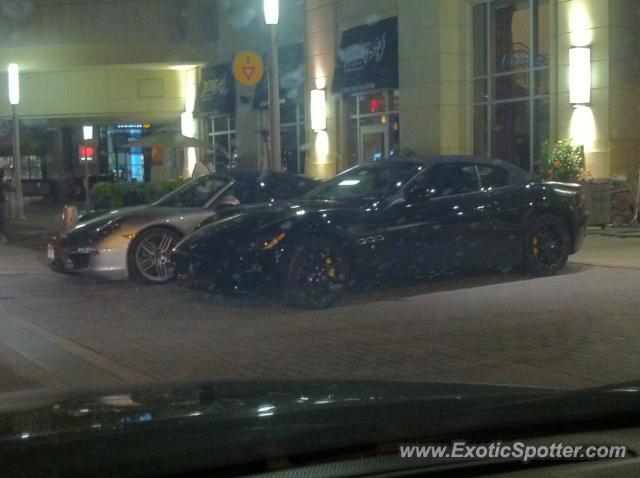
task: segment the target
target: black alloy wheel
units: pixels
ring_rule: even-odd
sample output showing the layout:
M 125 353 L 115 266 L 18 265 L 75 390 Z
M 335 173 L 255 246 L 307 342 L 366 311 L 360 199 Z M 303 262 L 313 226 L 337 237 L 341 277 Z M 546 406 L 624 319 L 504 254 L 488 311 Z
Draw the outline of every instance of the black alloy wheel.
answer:
M 294 248 L 288 270 L 284 292 L 286 302 L 293 306 L 305 309 L 321 309 L 331 306 L 341 298 L 347 284 L 348 268 L 347 260 L 341 248 L 331 240 L 320 238 L 308 238 L 297 244 Z
M 525 265 L 526 271 L 533 275 L 540 276 L 552 275 L 560 271 L 565 265 L 570 254 L 571 244 L 570 230 L 565 221 L 560 217 L 549 215 L 544 215 L 535 219 L 528 232 L 525 253 Z

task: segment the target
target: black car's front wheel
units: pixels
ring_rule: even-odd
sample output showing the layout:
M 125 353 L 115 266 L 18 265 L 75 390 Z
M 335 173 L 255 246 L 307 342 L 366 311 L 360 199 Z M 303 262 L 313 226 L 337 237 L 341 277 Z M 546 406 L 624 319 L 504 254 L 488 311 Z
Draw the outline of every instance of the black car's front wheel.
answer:
M 132 277 L 143 281 L 149 283 L 159 284 L 168 282 L 174 278 L 174 267 L 171 261 L 171 254 L 173 249 L 179 241 L 180 237 L 178 233 L 172 230 L 164 228 L 151 228 L 141 233 L 134 241 L 130 248 L 129 259 L 129 272 Z
M 307 309 L 319 309 L 331 306 L 341 298 L 347 284 L 348 268 L 348 261 L 342 249 L 331 240 L 320 238 L 307 238 L 294 246 L 289 264 L 284 291 L 285 299 L 288 304 L 297 307 Z
M 569 227 L 562 218 L 551 215 L 542 215 L 534 220 L 527 234 L 525 254 L 525 268 L 528 273 L 538 276 L 552 275 L 560 271 L 567 262 L 571 249 L 571 239 Z

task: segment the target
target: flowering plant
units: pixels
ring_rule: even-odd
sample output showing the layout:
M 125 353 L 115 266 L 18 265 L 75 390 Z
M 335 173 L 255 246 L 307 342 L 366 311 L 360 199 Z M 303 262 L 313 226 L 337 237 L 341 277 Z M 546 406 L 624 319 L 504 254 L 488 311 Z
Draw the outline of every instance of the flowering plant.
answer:
M 548 142 L 544 144 L 543 151 L 543 155 L 540 172 L 541 175 L 544 179 L 558 181 L 578 181 L 585 173 L 585 166 L 584 147 L 580 145 L 573 146 L 571 139 L 561 139 L 551 146 Z

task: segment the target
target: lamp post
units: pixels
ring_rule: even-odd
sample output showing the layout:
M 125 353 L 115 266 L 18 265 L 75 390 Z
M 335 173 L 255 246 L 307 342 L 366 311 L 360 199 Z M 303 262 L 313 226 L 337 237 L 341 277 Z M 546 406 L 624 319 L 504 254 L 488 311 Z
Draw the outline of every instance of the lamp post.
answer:
M 278 52 L 277 29 L 279 18 L 279 0 L 264 0 L 263 4 L 265 20 L 269 30 L 270 44 L 269 67 L 269 76 L 268 80 L 269 86 L 270 137 L 271 165 L 270 169 L 276 171 L 280 171 L 282 162 L 281 155 L 280 127 L 280 105 L 279 82 Z
M 83 180 L 85 192 L 85 210 L 88 211 L 90 210 L 90 185 L 89 176 L 90 178 L 89 169 L 89 155 L 85 153 L 84 158 L 80 157 L 84 162 L 84 176 Z M 82 127 L 83 133 L 83 138 L 86 146 L 86 142 L 93 139 L 93 125 L 86 125 Z
M 20 134 L 19 119 L 16 106 L 19 104 L 20 96 L 19 73 L 19 68 L 17 64 L 11 63 L 8 67 L 8 80 L 9 100 L 12 107 L 13 129 L 13 157 L 14 175 L 13 179 L 14 191 L 14 199 L 12 207 L 12 212 L 15 219 L 24 219 L 24 205 L 22 183 L 20 140 Z

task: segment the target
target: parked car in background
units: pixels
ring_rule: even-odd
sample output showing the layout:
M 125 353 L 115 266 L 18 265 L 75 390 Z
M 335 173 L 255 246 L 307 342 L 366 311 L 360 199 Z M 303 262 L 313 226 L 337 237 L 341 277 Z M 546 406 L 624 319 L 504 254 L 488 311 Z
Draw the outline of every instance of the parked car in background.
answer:
M 204 226 L 178 244 L 173 257 L 178 277 L 195 284 L 208 284 L 226 290 L 246 289 L 265 283 L 279 286 L 290 304 L 307 308 L 325 307 L 337 301 L 348 283 L 377 278 L 391 282 L 404 278 L 467 268 L 522 266 L 534 275 L 554 274 L 563 268 L 569 255 L 577 251 L 585 234 L 586 218 L 584 198 L 580 184 L 546 183 L 509 163 L 468 157 L 434 157 L 421 159 L 384 161 L 355 167 L 322 184 L 298 201 L 274 203 L 241 209 L 231 216 Z
M 90 272 L 104 274 L 114 277 L 133 277 L 149 283 L 163 283 L 173 279 L 173 268 L 169 259 L 170 252 L 182 237 L 193 231 L 204 219 L 221 213 L 226 208 L 239 205 L 290 199 L 303 195 L 319 183 L 314 180 L 301 176 L 267 172 L 226 172 L 222 174 L 216 173 L 194 179 L 151 205 L 123 208 L 107 212 L 80 217 L 78 224 L 51 240 L 48 249 L 48 256 L 53 269 L 62 272 Z

